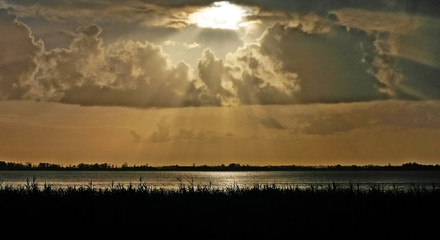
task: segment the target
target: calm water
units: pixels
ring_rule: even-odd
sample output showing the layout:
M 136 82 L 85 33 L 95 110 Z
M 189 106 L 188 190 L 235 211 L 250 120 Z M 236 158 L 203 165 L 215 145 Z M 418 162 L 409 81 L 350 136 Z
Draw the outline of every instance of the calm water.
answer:
M 84 186 L 92 183 L 94 188 L 105 188 L 110 187 L 112 183 L 126 186 L 131 183 L 135 186 L 141 182 L 156 188 L 177 189 L 180 184 L 190 185 L 191 181 L 194 185 L 211 186 L 215 188 L 240 187 L 252 187 L 256 185 L 275 184 L 280 187 L 287 186 L 292 186 L 305 187 L 311 184 L 330 184 L 335 183 L 343 186 L 349 183 L 358 184 L 362 186 L 367 187 L 373 184 L 379 184 L 386 187 L 391 187 L 396 184 L 401 187 L 410 187 L 415 184 L 432 186 L 433 182 L 437 187 L 440 183 L 440 171 L 267 171 L 257 172 L 253 171 L 249 172 L 193 172 L 171 171 L 145 172 L 147 171 L 0 171 L 0 181 L 2 185 L 23 186 L 27 180 L 31 181 L 35 178 L 37 183 L 41 186 L 46 183 L 59 187 L 76 186 L 74 187 Z

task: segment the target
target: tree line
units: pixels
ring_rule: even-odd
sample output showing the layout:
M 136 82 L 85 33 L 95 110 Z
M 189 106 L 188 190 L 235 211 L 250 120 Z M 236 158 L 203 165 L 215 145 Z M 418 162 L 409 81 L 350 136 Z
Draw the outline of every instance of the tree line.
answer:
M 58 164 L 42 162 L 37 164 L 27 163 L 21 163 L 0 161 L 0 170 L 55 170 L 59 171 L 66 170 L 97 171 L 179 171 L 312 171 L 316 170 L 343 171 L 383 170 L 440 170 L 440 165 L 425 165 L 414 162 L 410 162 L 399 165 L 343 165 L 311 166 L 289 165 L 281 165 L 271 166 L 273 165 L 262 166 L 242 165 L 238 163 L 231 163 L 227 165 L 222 164 L 212 166 L 204 165 L 178 166 L 180 165 L 158 166 L 151 166 L 147 164 L 141 165 L 129 165 L 125 163 L 120 166 L 106 163 L 95 163 L 91 164 L 87 163 L 80 163 L 76 165 L 69 165 L 65 166 Z

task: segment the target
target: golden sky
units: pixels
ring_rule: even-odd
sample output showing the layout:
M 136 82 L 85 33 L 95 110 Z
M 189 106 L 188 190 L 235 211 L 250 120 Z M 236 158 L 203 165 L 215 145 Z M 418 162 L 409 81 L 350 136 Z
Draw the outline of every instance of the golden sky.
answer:
M 46 162 L 64 164 L 93 163 L 169 165 L 213 165 L 235 163 L 257 165 L 400 164 L 411 161 L 427 164 L 439 164 L 440 149 L 437 142 L 440 138 L 440 15 L 431 1 L 394 0 L 354 1 L 345 0 L 323 1 L 245 0 L 241 1 L 119 0 L 95 1 L 18 1 L 0 0 L 0 115 L 0 161 L 31 162 Z

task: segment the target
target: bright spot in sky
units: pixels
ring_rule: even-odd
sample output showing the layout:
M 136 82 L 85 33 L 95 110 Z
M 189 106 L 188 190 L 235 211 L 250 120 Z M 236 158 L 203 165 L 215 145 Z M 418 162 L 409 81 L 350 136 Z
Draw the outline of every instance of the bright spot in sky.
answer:
M 215 2 L 209 7 L 204 8 L 190 15 L 190 21 L 198 26 L 202 28 L 227 29 L 237 30 L 240 26 L 244 25 L 243 18 L 248 15 L 248 9 L 225 1 Z

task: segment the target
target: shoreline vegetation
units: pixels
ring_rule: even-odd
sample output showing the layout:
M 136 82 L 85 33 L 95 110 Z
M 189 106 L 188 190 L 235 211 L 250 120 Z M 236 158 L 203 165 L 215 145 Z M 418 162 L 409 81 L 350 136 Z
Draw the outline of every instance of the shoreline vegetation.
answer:
M 321 238 L 334 239 L 427 239 L 438 234 L 438 216 L 440 216 L 440 183 L 412 185 L 403 187 L 397 184 L 386 187 L 380 184 L 370 184 L 365 187 L 358 184 L 317 183 L 301 187 L 295 185 L 259 184 L 251 186 L 234 185 L 224 188 L 197 184 L 192 181 L 181 181 L 177 189 L 167 189 L 156 187 L 140 178 L 138 183 L 126 185 L 112 182 L 108 187 L 95 186 L 92 182 L 84 185 L 63 187 L 53 184 L 39 183 L 35 177 L 21 186 L 8 185 L 0 180 L 0 205 L 1 209 L 0 226 L 4 229 L 24 229 L 19 231 L 14 231 L 15 237 L 46 237 L 52 234 L 62 233 L 72 239 L 88 237 L 97 239 L 114 238 L 130 239 L 141 236 L 153 239 L 313 239 Z M 36 170 L 120 171 L 142 170 L 165 171 L 294 171 L 335 170 L 339 171 L 376 170 L 439 170 L 439 166 L 409 163 L 398 166 L 337 166 L 316 167 L 294 166 L 253 166 L 234 164 L 223 166 L 171 166 L 157 167 L 124 165 L 120 167 L 98 164 L 82 164 L 67 167 L 46 164 L 28 165 L 0 162 L 0 170 Z
M 37 164 L 27 163 L 21 163 L 0 161 L 0 171 L 7 170 L 21 171 L 19 170 L 36 171 L 40 170 L 47 171 L 103 171 L 371 171 L 388 171 L 433 170 L 440 171 L 440 165 L 425 165 L 414 162 L 410 162 L 399 165 L 342 165 L 312 166 L 290 165 L 273 165 L 261 166 L 243 165 L 236 163 L 231 163 L 227 165 L 218 165 L 214 166 L 202 165 L 182 166 L 178 165 L 160 166 L 151 166 L 147 164 L 143 165 L 129 165 L 125 163 L 120 166 L 106 163 L 93 163 L 95 164 L 82 163 L 75 165 L 69 165 L 65 166 L 60 164 L 48 163 L 42 162 Z
M 361 189 L 354 184 L 344 187 L 332 184 L 324 185 L 311 185 L 305 188 L 289 187 L 281 187 L 274 185 L 257 185 L 246 188 L 235 186 L 224 189 L 182 183 L 177 190 L 170 190 L 155 188 L 141 182 L 129 186 L 115 185 L 105 189 L 95 188 L 91 185 L 66 188 L 57 188 L 47 184 L 40 185 L 34 180 L 21 187 L 13 187 L 0 184 L 0 204 L 2 208 L 2 216 L 0 224 L 5 227 L 32 221 L 26 228 L 45 229 L 83 229 L 90 228 L 96 234 L 109 234 L 122 233 L 126 238 L 129 233 L 137 235 L 141 231 L 149 236 L 155 236 L 159 239 L 186 237 L 193 239 L 282 239 L 304 236 L 308 238 L 336 236 L 340 238 L 358 239 L 366 237 L 375 239 L 379 236 L 389 239 L 412 236 L 416 237 L 429 236 L 437 231 L 437 219 L 440 213 L 440 188 L 437 184 L 430 187 L 416 185 L 408 190 L 395 189 L 385 189 L 378 185 L 372 185 L 367 189 Z

